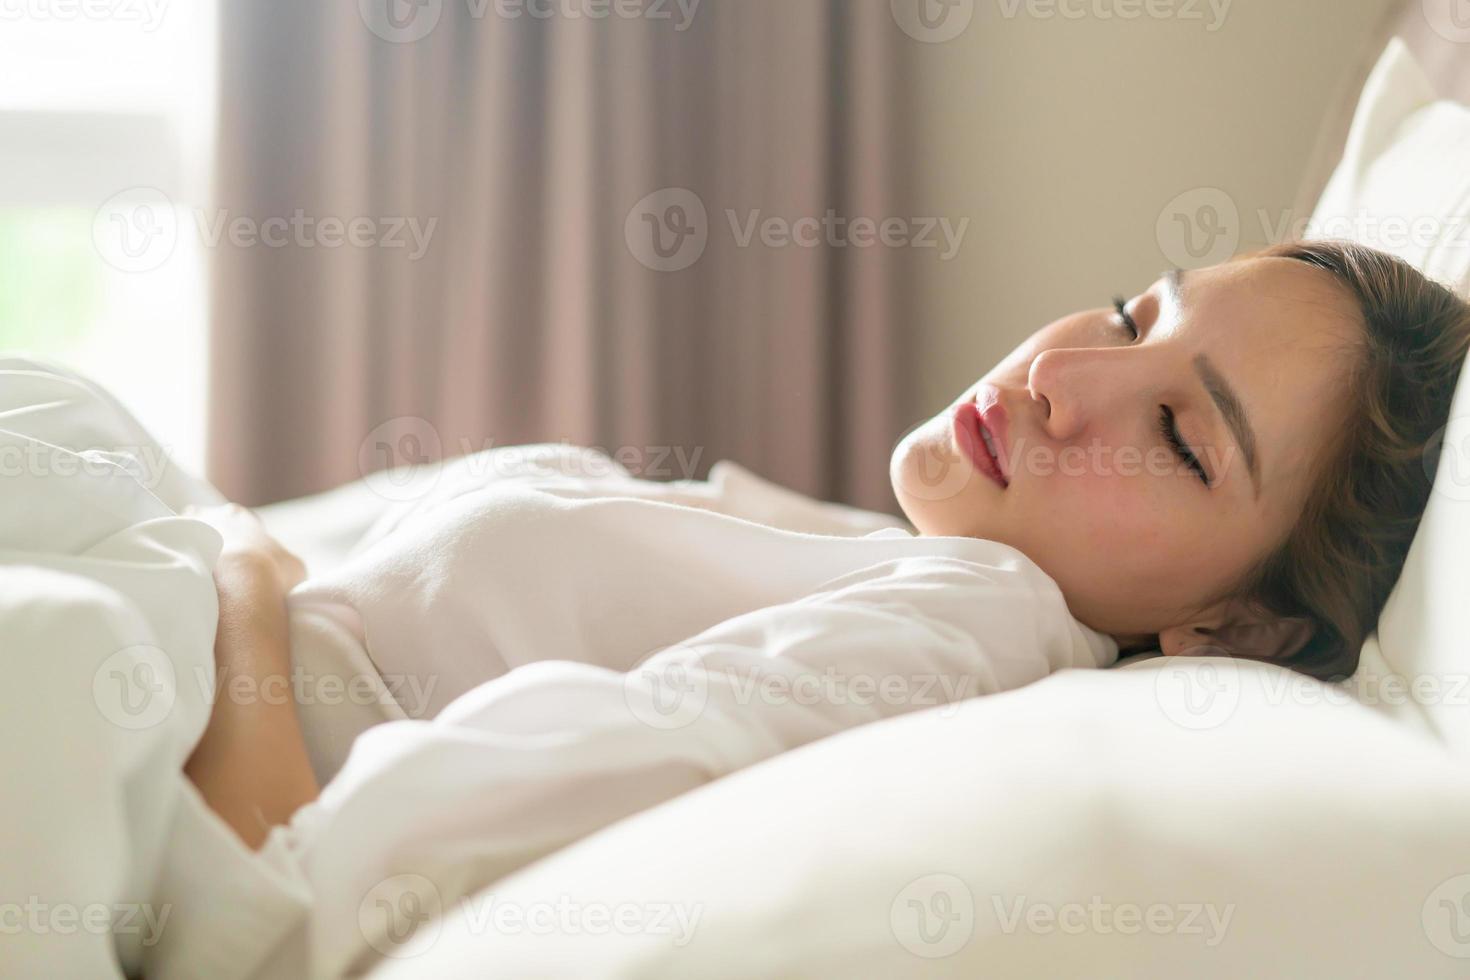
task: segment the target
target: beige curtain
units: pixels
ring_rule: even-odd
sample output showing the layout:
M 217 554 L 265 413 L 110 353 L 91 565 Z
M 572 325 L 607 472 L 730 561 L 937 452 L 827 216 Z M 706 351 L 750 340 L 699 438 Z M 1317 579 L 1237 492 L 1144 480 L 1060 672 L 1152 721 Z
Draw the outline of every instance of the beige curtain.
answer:
M 324 489 L 384 465 L 514 443 L 561 441 L 604 448 L 652 478 L 699 476 L 727 456 L 802 493 L 892 512 L 887 466 L 890 449 L 908 426 L 901 261 L 893 249 L 741 243 L 752 218 L 901 217 L 899 175 L 908 171 L 903 59 L 915 43 L 896 26 L 887 0 L 709 0 L 641 5 L 668 17 L 572 17 L 558 11 L 596 8 L 557 1 L 536 6 L 550 18 L 488 0 L 385 0 L 396 19 L 375 19 L 372 1 L 222 0 L 222 108 L 215 218 L 260 229 L 260 241 L 226 234 L 214 248 L 209 477 L 232 499 L 254 504 Z M 655 225 L 669 248 L 697 213 L 666 194 L 637 215 L 635 204 L 666 187 L 689 190 L 705 210 L 705 250 L 690 267 L 669 272 L 650 248 Z

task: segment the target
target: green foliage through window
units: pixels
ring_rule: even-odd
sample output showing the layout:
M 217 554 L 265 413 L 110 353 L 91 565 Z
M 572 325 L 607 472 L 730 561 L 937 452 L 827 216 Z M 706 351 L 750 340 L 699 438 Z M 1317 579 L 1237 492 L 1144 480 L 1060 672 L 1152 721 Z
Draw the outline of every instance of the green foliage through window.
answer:
M 83 208 L 52 207 L 46 208 L 0 209 L 0 349 L 64 355 L 91 328 L 101 308 L 103 287 L 99 259 L 92 242 L 93 211 Z

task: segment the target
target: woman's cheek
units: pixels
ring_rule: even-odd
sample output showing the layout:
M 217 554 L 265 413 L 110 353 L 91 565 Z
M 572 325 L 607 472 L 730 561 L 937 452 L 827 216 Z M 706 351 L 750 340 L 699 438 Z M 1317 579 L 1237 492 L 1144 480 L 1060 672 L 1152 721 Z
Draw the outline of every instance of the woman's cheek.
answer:
M 1137 477 L 1089 470 L 1081 475 L 1059 475 L 1059 500 L 1064 510 L 1076 514 L 1082 521 L 1084 532 L 1080 537 L 1087 538 L 1092 546 L 1103 548 L 1136 548 L 1142 543 L 1153 544 L 1163 532 L 1162 525 L 1170 511 L 1169 502 L 1154 491 L 1156 489 Z

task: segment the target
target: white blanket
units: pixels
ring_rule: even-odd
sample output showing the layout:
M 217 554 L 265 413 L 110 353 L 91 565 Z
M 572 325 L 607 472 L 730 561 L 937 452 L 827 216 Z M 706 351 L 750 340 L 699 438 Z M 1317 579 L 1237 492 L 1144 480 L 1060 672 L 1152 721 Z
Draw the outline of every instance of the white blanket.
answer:
M 217 493 L 170 464 L 167 454 L 107 393 L 59 367 L 16 357 L 0 359 L 0 467 L 6 499 L 0 513 L 0 649 L 0 720 L 5 735 L 0 768 L 6 803 L 0 810 L 0 929 L 0 972 L 7 976 L 117 977 L 140 970 L 167 975 L 159 957 L 169 951 L 181 963 L 207 958 L 249 968 L 263 947 L 275 946 L 305 911 L 305 886 L 271 870 L 280 848 L 253 856 L 204 804 L 181 770 L 206 725 L 213 696 L 217 599 L 211 571 L 222 543 L 216 531 L 200 522 L 174 516 L 186 503 L 218 503 Z M 254 893 L 269 894 L 266 916 L 251 918 Z

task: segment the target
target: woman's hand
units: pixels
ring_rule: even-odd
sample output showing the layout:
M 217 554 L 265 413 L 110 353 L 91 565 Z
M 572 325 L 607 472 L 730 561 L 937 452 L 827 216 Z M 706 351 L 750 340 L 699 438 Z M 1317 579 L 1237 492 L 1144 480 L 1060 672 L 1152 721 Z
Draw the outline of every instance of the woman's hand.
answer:
M 261 692 L 290 688 L 292 664 L 286 594 L 306 576 L 302 561 L 269 536 L 259 518 L 246 508 L 231 504 L 205 508 L 186 508 L 182 515 L 207 522 L 225 539 L 219 560 L 213 572 L 220 604 L 214 656 L 221 681 L 208 726 L 185 766 L 185 772 L 211 807 L 253 848 L 261 847 L 273 826 L 288 823 L 294 811 L 317 797 L 318 789 L 293 698 L 264 697 Z
M 306 568 L 301 560 L 268 534 L 263 523 L 254 512 L 238 504 L 228 503 L 223 505 L 208 507 L 186 506 L 181 515 L 205 522 L 216 529 L 224 538 L 224 546 L 220 556 L 221 565 L 242 562 L 270 572 L 285 593 L 306 578 Z

